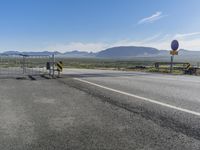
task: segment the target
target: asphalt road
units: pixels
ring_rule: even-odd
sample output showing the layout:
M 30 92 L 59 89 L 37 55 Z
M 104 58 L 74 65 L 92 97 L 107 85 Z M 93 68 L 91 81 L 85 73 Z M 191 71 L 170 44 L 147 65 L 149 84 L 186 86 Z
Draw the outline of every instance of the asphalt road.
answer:
M 200 112 L 200 96 L 199 92 L 200 88 L 200 77 L 194 76 L 188 76 L 156 74 L 138 72 L 112 71 L 102 70 L 104 71 L 98 70 L 90 70 L 80 69 L 82 70 L 74 69 L 65 70 L 65 74 L 74 76 L 75 77 L 80 78 L 84 80 L 111 88 L 121 91 L 127 92 L 133 94 L 147 98 L 153 99 L 161 102 L 188 109 L 194 111 Z
M 0 150 L 28 150 L 26 149 L 46 150 L 56 149 L 60 150 L 67 149 L 111 149 L 115 150 L 122 149 L 144 149 L 148 150 L 163 149 L 178 149 L 182 150 L 195 149 L 200 149 L 200 114 L 199 105 L 200 97 L 198 93 L 200 86 L 200 78 L 188 76 L 174 76 L 133 72 L 125 72 L 94 70 L 69 69 L 64 71 L 63 79 L 49 80 L 38 77 L 36 81 L 26 80 L 4 79 L 0 79 Z

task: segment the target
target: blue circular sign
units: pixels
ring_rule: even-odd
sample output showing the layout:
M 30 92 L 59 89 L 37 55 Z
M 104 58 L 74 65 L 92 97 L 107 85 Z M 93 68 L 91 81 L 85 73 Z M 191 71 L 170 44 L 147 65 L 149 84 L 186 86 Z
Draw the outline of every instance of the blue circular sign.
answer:
M 171 49 L 174 51 L 178 50 L 179 46 L 179 42 L 177 40 L 173 40 L 171 44 Z

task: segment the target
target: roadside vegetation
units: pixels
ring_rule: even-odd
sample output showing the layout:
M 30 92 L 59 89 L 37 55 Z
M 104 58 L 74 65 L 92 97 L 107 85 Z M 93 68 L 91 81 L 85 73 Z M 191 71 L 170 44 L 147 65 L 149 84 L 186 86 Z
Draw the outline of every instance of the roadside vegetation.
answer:
M 169 71 L 170 66 L 168 65 L 162 65 L 158 68 L 160 69 L 155 68 L 155 62 L 162 61 L 164 60 L 160 60 L 151 58 L 136 58 L 128 60 L 103 59 L 91 58 L 56 58 L 56 61 L 62 61 L 64 65 L 65 68 L 69 68 L 90 69 L 110 69 L 115 70 L 132 71 L 136 71 L 165 73 L 170 73 L 170 69 Z M 0 68 L 17 67 L 23 67 L 23 59 L 20 57 L 2 57 L 0 61 Z M 53 60 L 50 58 L 26 58 L 25 62 L 25 66 L 31 68 L 41 68 L 46 67 L 46 62 L 51 61 Z M 173 70 L 173 74 L 184 74 L 183 68 L 184 67 L 180 65 L 176 65 Z M 194 65 L 195 64 L 197 64 L 197 62 L 191 62 L 193 61 L 189 62 Z M 198 69 L 197 75 L 200 75 L 199 71 L 200 72 Z
M 123 60 L 105 59 L 86 58 L 63 58 L 60 60 L 62 60 L 66 68 L 71 68 L 90 69 L 110 69 L 114 70 L 133 71 L 154 72 L 161 73 L 166 73 L 166 74 L 170 73 L 170 66 L 168 65 L 159 66 L 161 67 L 158 69 L 155 68 L 155 62 L 157 61 L 141 59 L 135 60 Z M 176 65 L 173 70 L 173 74 L 185 74 L 181 65 Z

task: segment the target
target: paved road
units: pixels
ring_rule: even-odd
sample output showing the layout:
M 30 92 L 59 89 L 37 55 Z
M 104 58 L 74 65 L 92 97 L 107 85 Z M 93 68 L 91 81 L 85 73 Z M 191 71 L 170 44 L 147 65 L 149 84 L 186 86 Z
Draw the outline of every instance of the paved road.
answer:
M 121 91 L 127 92 L 133 94 L 147 98 L 152 99 L 175 106 L 188 109 L 194 111 L 200 112 L 200 93 L 199 95 L 200 87 L 200 77 L 192 76 L 183 76 L 167 75 L 155 74 L 136 72 L 125 72 L 101 70 L 89 70 L 81 69 L 83 70 L 73 69 L 65 70 L 65 74 L 71 75 L 75 77 L 80 78 L 86 81 L 88 81 L 114 89 Z
M 199 139 L 200 135 L 200 93 L 199 95 L 200 87 L 200 77 L 192 76 L 188 76 L 156 74 L 140 72 L 111 71 L 105 70 L 74 69 L 73 69 L 64 70 L 64 74 L 72 77 L 78 82 L 76 86 L 85 91 L 91 91 L 88 93 L 95 95 L 99 95 L 104 96 L 109 99 L 108 101 L 126 109 L 133 112 L 138 112 L 144 116 L 153 120 L 159 124 L 163 126 L 168 126 L 172 128 L 176 131 L 181 132 L 188 135 Z M 160 120 L 166 120 L 161 122 Z M 82 86 L 78 84 L 83 84 Z
M 25 150 L 29 149 L 44 150 L 51 150 L 56 149 L 60 150 L 67 149 L 111 149 L 115 150 L 120 149 L 144 149 L 148 150 L 161 149 L 177 149 L 184 150 L 200 148 L 199 123 L 200 118 L 198 114 L 199 97 L 197 91 L 199 88 L 199 78 L 195 77 L 179 76 L 171 76 L 139 73 L 108 71 L 71 69 L 65 71 L 65 77 L 57 80 L 48 80 L 37 77 L 37 81 L 26 80 L 4 79 L 0 79 L 0 150 Z M 171 88 L 176 89 L 179 95 L 182 91 L 188 92 L 181 96 L 173 93 Z M 177 85 L 172 81 L 177 78 Z M 167 93 L 173 95 L 166 97 Z M 183 91 L 184 87 L 189 89 Z M 192 99 L 191 94 L 195 94 Z

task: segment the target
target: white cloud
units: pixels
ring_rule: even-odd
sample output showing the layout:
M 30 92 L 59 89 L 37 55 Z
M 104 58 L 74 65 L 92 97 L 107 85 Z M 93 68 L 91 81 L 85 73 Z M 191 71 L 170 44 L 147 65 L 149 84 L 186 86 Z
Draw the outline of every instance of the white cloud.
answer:
M 166 17 L 166 15 L 162 15 L 162 12 L 159 11 L 154 14 L 148 17 L 141 19 L 138 23 L 138 24 L 151 23 L 152 23 L 164 17 Z
M 169 49 L 170 47 L 170 42 L 172 41 L 168 40 L 157 39 L 158 36 L 154 36 L 156 37 L 155 40 L 151 39 L 152 40 L 147 40 L 151 38 L 147 38 L 143 40 L 131 40 L 124 42 L 119 41 L 118 40 L 117 45 L 115 43 L 111 46 L 138 46 L 151 47 L 159 49 Z
M 118 41 L 116 45 L 116 43 L 114 43 L 110 46 L 140 46 L 153 47 L 162 50 L 170 50 L 171 46 L 171 41 L 175 39 L 173 38 L 177 35 L 171 35 L 167 34 L 162 36 L 161 34 L 157 34 L 155 35 L 150 37 L 142 40 L 134 40 Z M 199 37 L 197 36 L 194 38 L 189 38 L 188 39 L 189 35 L 196 35 L 198 34 L 182 34 L 188 36 L 183 36 L 186 38 L 179 38 L 178 40 L 180 44 L 180 49 L 195 50 L 200 51 L 200 33 L 199 35 L 198 33 Z M 197 33 L 199 32 L 194 32 Z
M 161 33 L 153 35 L 150 37 L 148 37 L 141 41 L 144 43 L 150 42 L 160 39 Z
M 200 41 L 200 38 L 196 38 L 196 39 L 187 40 L 183 40 L 179 41 L 179 42 L 181 46 L 181 48 L 191 50 L 196 50 L 200 51 L 200 43 L 199 45 Z
M 174 35 L 173 39 L 177 39 L 179 41 L 180 45 L 181 48 L 191 50 L 196 50 L 200 51 L 200 32 L 193 32 L 189 33 L 183 33 Z
M 189 38 L 193 37 L 198 36 L 200 35 L 200 32 L 193 32 L 191 33 L 177 34 L 173 37 L 176 38 Z
M 96 52 L 107 49 L 107 48 L 119 46 L 140 46 L 153 47 L 159 49 L 171 50 L 170 49 L 171 41 L 175 39 L 178 39 L 180 46 L 181 49 L 195 50 L 199 50 L 200 52 L 200 32 L 194 32 L 192 33 L 188 33 L 171 35 L 167 34 L 166 35 L 158 34 L 153 35 L 144 39 L 138 40 L 133 40 L 129 39 L 121 40 L 113 42 L 91 42 L 87 43 L 79 42 L 74 42 L 63 44 L 57 44 L 51 45 L 45 48 L 45 50 L 49 50 L 54 51 L 56 50 L 62 52 L 70 51 L 75 50 L 92 52 Z M 188 37 L 196 36 L 193 38 L 188 38 Z
M 193 50 L 200 51 L 200 36 L 198 37 L 193 38 L 189 38 L 189 33 L 188 35 L 180 38 L 175 38 L 178 39 L 180 47 L 178 48 L 182 49 Z M 149 46 L 154 47 L 160 49 L 170 50 L 171 46 L 169 45 L 171 45 L 171 41 L 175 39 L 174 37 L 177 35 L 173 36 L 173 35 L 170 36 L 167 35 L 165 36 L 159 40 L 157 40 L 147 43 L 142 44 L 145 46 Z M 186 35 L 185 33 L 184 35 Z

